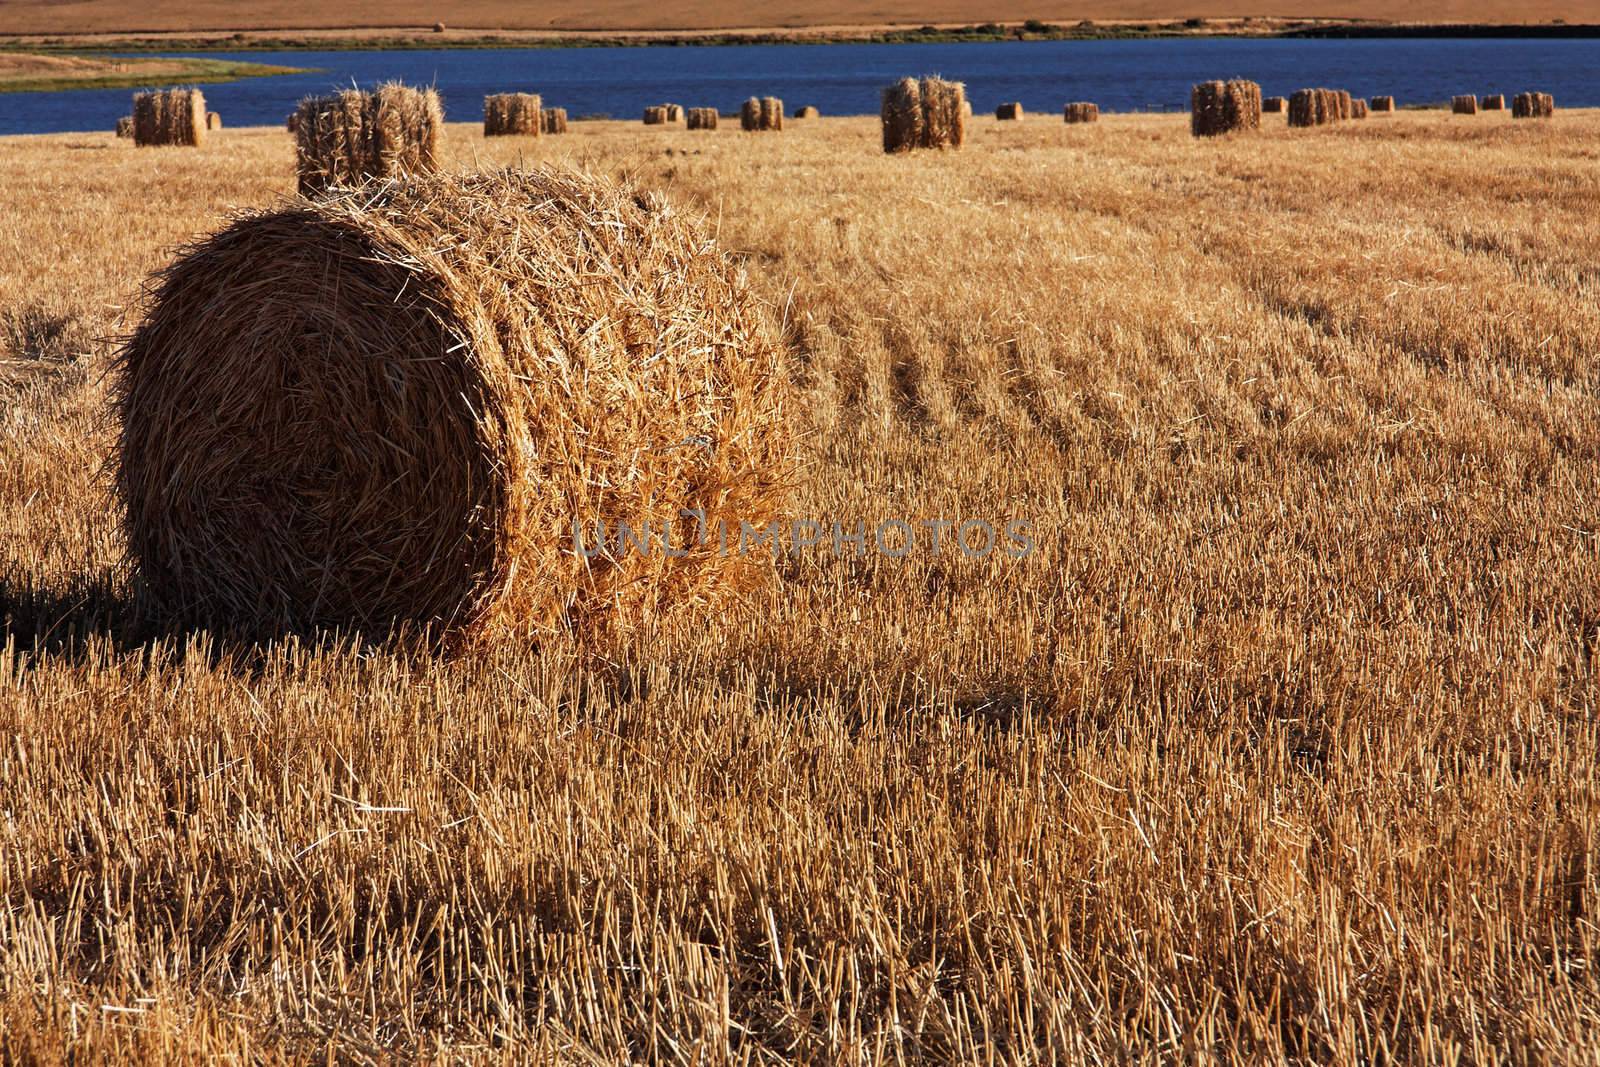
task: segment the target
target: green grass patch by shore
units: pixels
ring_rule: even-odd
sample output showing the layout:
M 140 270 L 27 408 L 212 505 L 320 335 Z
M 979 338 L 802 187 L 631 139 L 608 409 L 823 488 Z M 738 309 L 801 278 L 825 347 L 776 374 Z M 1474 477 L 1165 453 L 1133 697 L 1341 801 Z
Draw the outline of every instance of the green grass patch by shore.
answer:
M 63 90 L 133 88 L 161 84 L 207 84 L 234 81 L 244 78 L 302 73 L 302 68 L 219 59 L 187 57 L 155 58 L 124 58 L 76 53 L 71 55 L 0 52 L 0 93 L 59 91 Z

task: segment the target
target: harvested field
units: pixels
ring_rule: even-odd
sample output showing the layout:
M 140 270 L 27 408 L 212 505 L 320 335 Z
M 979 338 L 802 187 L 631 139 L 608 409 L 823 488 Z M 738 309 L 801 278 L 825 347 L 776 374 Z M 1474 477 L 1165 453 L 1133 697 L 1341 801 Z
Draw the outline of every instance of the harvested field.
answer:
M 231 127 L 196 150 L 139 152 L 104 131 L 0 142 L 0 1062 L 1063 1062 L 1570 1063 L 1600 1035 L 1595 902 L 1600 896 L 1600 443 L 1595 424 L 1600 113 L 1569 108 L 1551 122 L 1464 121 L 1436 108 L 1307 134 L 1273 123 L 1249 136 L 1193 140 L 1184 115 L 1103 115 L 1094 132 L 1050 122 L 972 123 L 961 153 L 883 154 L 877 118 L 820 118 L 780 138 L 645 136 L 637 120 L 576 122 L 564 138 L 484 138 L 476 121 L 444 128 L 439 170 L 571 161 L 664 195 L 736 255 L 787 350 L 802 457 L 792 515 L 824 524 L 821 543 L 783 554 L 745 601 L 643 633 L 512 643 L 449 659 L 396 642 L 295 638 L 244 646 L 156 617 L 130 573 L 106 462 L 114 447 L 109 340 L 136 326 L 139 288 L 176 246 L 295 190 L 294 148 L 282 129 Z M 1032 554 L 968 556 L 929 522 L 1028 521 Z M 915 552 L 879 553 L 873 533 L 891 519 L 915 523 Z M 290 300 L 306 314 L 307 346 L 341 324 Z

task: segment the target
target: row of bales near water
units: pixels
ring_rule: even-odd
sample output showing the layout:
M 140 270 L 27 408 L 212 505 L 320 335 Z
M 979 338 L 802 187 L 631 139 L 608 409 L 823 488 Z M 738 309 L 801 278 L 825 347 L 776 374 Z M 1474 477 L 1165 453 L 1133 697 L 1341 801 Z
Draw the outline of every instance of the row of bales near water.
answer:
M 1396 112 L 1394 96 L 1381 94 L 1364 101 L 1343 90 L 1301 89 L 1286 97 L 1263 97 L 1259 85 L 1246 79 L 1195 84 L 1190 98 L 1191 130 L 1197 137 L 1259 128 L 1262 114 L 1285 114 L 1290 127 L 1308 127 Z M 221 116 L 205 110 L 204 94 L 195 88 L 144 91 L 135 95 L 133 116 L 118 121 L 117 136 L 132 138 L 138 145 L 200 145 L 206 131 L 221 128 Z M 924 103 L 908 104 L 908 86 L 952 85 L 962 90 L 954 105 L 963 122 L 973 114 L 962 84 L 936 78 L 908 79 L 883 90 L 881 111 L 886 151 L 899 151 L 903 145 L 959 147 L 963 138 L 959 133 L 931 135 L 935 145 L 928 145 L 925 129 L 939 130 L 956 119 L 931 118 Z M 484 98 L 485 136 L 537 136 L 568 131 L 567 109 L 543 107 L 539 93 L 495 93 Z M 720 116 L 716 108 L 690 107 L 668 103 L 643 108 L 643 125 L 680 126 L 692 130 L 716 130 Z M 740 128 L 746 131 L 782 131 L 784 103 L 775 97 L 751 97 L 740 108 Z M 1515 94 L 1508 112 L 1515 118 L 1549 118 L 1555 114 L 1554 96 L 1539 91 Z M 1452 113 L 1465 115 L 1508 110 L 1504 93 L 1456 96 L 1449 102 Z M 288 117 L 288 129 L 294 134 L 308 111 L 324 112 L 351 104 L 362 91 L 350 90 L 332 97 L 310 99 Z M 1074 124 L 1098 121 L 1100 110 L 1093 102 L 1069 102 L 1062 107 L 1064 122 Z M 1027 115 L 1022 103 L 1014 101 L 996 107 L 995 121 L 1019 122 Z M 797 106 L 790 118 L 808 121 L 821 117 L 816 106 Z
M 0 1063 L 292 1062 L 783 1063 L 1563 1063 L 1583 1056 L 1600 1030 L 1600 504 L 1600 301 L 1600 111 L 1463 76 L 1461 113 L 1338 75 L 1252 80 L 1221 69 L 1151 113 L 1122 112 L 1076 87 L 1051 98 L 925 73 L 870 84 L 847 106 L 792 81 L 641 91 L 598 119 L 553 78 L 500 78 L 467 95 L 382 79 L 263 106 L 260 126 L 188 87 L 117 96 L 94 130 L 0 138 Z

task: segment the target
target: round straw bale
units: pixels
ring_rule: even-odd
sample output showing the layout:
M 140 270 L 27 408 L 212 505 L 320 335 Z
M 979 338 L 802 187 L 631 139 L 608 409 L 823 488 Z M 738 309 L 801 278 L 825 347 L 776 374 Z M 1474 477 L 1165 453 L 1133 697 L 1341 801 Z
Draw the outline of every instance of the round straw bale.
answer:
M 132 116 L 125 116 L 117 119 L 116 130 L 116 136 L 119 138 L 132 138 L 134 134 L 134 120 Z
M 1259 129 L 1262 110 L 1262 98 L 1259 84 L 1249 80 L 1236 79 L 1225 82 L 1215 81 L 1199 83 L 1193 86 L 1191 92 L 1191 132 L 1193 136 L 1204 137 L 1216 136 L 1238 130 Z
M 1099 110 L 1097 104 L 1090 102 L 1072 102 L 1065 105 L 1064 110 L 1064 121 L 1069 124 L 1098 122 Z
M 205 116 L 206 128 L 209 131 L 222 129 L 223 124 L 219 113 L 212 111 L 208 111 Z
M 1504 94 L 1487 94 L 1482 97 L 1480 103 L 1482 110 L 1489 111 L 1493 110 L 1498 111 L 1506 110 L 1506 99 Z
M 716 531 L 775 521 L 794 465 L 783 422 L 787 386 L 780 345 L 735 262 L 663 199 L 607 180 L 560 169 L 405 177 L 246 214 L 184 251 L 157 279 L 143 323 L 122 350 L 116 372 L 120 432 L 115 473 L 129 548 L 145 588 L 164 610 L 245 633 L 337 625 L 360 632 L 426 628 L 452 646 L 569 628 L 581 633 L 623 627 L 724 600 L 769 572 L 772 557 L 720 548 Z M 656 534 L 653 552 L 619 548 L 618 521 Z M 670 519 L 670 553 L 659 538 Z
M 1452 112 L 1456 114 L 1476 115 L 1479 110 L 1477 97 L 1473 95 L 1457 95 L 1452 98 Z
M 1262 109 L 1263 113 L 1281 113 L 1285 112 L 1287 105 L 1286 98 L 1279 96 L 1274 96 L 1270 97 L 1264 97 L 1262 103 Z
M 663 105 L 646 106 L 643 113 L 643 123 L 647 125 L 663 125 L 667 123 L 667 108 Z
M 1389 95 L 1370 97 L 1369 104 L 1370 111 L 1374 113 L 1392 113 L 1396 110 L 1394 97 Z
M 793 117 L 797 119 L 814 119 L 820 117 L 820 112 L 818 108 L 814 106 L 807 105 L 796 108 L 793 113 Z
M 1021 121 L 1024 116 L 1024 110 L 1020 102 L 1007 102 L 999 105 L 996 109 L 995 116 L 998 121 Z

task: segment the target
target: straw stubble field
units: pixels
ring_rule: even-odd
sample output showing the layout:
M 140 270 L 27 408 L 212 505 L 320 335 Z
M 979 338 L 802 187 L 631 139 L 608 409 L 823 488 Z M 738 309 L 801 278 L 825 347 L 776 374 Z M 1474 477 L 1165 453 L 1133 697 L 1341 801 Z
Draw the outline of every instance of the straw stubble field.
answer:
M 577 1061 L 1099 1060 L 1241 1053 L 1337 1061 L 1580 1058 L 1595 1048 L 1596 651 L 1600 638 L 1600 430 L 1595 409 L 1600 114 L 1563 112 L 1551 123 L 1413 113 L 1325 130 L 1194 141 L 1182 116 L 1105 117 L 1095 126 L 977 120 L 964 152 L 884 156 L 874 119 L 826 119 L 760 138 L 587 122 L 536 144 L 449 127 L 446 165 L 566 159 L 665 191 L 740 252 L 792 348 L 806 463 L 794 514 L 868 525 L 886 517 L 1029 519 L 1040 549 L 1029 559 L 799 555 L 741 610 L 663 632 L 615 635 L 602 650 L 501 648 L 451 662 L 383 647 L 275 645 L 244 651 L 142 621 L 117 562 L 122 547 L 109 494 L 105 339 L 163 249 L 294 186 L 292 147 L 282 130 L 222 130 L 200 150 L 133 150 L 108 133 L 12 140 L 0 156 L 0 618 L 0 1056 L 56 1060 L 65 1045 L 98 1055 L 380 1059 L 387 1053 Z

